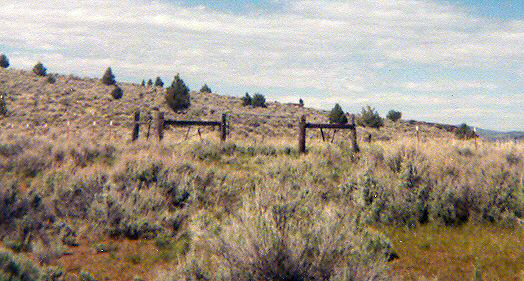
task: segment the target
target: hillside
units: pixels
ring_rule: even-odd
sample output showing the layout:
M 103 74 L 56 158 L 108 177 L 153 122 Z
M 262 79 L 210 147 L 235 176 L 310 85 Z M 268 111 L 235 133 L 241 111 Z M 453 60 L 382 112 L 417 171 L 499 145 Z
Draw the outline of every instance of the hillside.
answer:
M 56 130 L 58 134 L 68 131 L 73 131 L 86 129 L 100 135 L 104 135 L 110 130 L 123 138 L 131 130 L 133 114 L 137 110 L 141 110 L 144 121 L 158 109 L 166 113 L 166 118 L 185 120 L 220 120 L 222 113 L 228 113 L 232 138 L 286 136 L 293 137 L 296 133 L 297 121 L 301 115 L 306 115 L 308 122 L 327 122 L 327 112 L 306 107 L 302 108 L 294 105 L 284 104 L 274 101 L 267 102 L 267 108 L 259 108 L 243 107 L 241 99 L 223 94 L 191 92 L 191 108 L 182 114 L 176 114 L 165 104 L 164 89 L 153 87 L 142 87 L 138 84 L 118 83 L 125 93 L 122 99 L 114 100 L 110 94 L 112 87 L 103 85 L 96 78 L 81 78 L 70 75 L 57 75 L 55 84 L 48 83 L 46 78 L 37 76 L 31 72 L 13 69 L 0 69 L 0 92 L 6 94 L 6 100 L 9 113 L 8 117 L 0 117 L 0 128 L 16 130 L 30 130 L 34 132 L 40 132 L 47 126 Z M 415 126 L 419 126 L 421 138 L 450 138 L 453 127 L 443 125 L 412 121 L 394 123 L 386 120 L 385 127 L 377 131 L 359 127 L 359 136 L 369 132 L 377 139 L 397 139 L 403 137 L 416 135 Z M 310 131 L 310 138 L 321 138 L 319 131 Z M 180 135 L 184 130 L 179 130 L 176 135 Z M 111 121 L 114 127 L 108 128 Z

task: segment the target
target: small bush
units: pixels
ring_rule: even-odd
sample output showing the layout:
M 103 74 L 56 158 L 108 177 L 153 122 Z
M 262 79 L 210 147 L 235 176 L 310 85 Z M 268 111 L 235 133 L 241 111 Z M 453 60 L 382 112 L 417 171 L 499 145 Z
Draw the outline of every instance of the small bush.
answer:
M 49 75 L 46 80 L 49 84 L 54 84 L 56 82 L 56 78 L 55 75 Z
M 79 281 L 97 281 L 91 274 L 91 273 L 84 271 L 83 270 L 80 274 L 80 276 Z
M 160 77 L 157 77 L 155 81 L 155 87 L 162 87 L 164 86 L 164 82 L 162 81 Z
M 204 84 L 200 90 L 200 92 L 207 93 L 212 93 L 212 91 L 208 86 L 207 84 Z
M 341 107 L 337 102 L 334 107 L 329 114 L 329 122 L 333 124 L 345 124 L 349 121 L 348 120 Z
M 0 67 L 3 68 L 8 68 L 10 64 L 8 59 L 6 55 L 4 54 L 0 54 Z
M 265 105 L 266 100 L 264 96 L 262 94 L 256 93 L 253 97 L 251 105 L 254 107 L 266 107 L 266 103 Z
M 112 97 L 116 100 L 117 99 L 119 99 L 123 97 L 123 91 L 120 87 L 115 85 L 114 89 L 111 92 Z
M 1 94 L 3 95 L 0 95 L 0 115 L 4 116 L 7 115 L 8 112 L 7 107 L 5 100 L 5 95 Z
M 112 71 L 111 67 L 108 67 L 105 72 L 102 78 L 101 77 L 101 82 L 105 85 L 109 86 L 110 85 L 114 85 L 116 84 L 115 77 L 112 72 Z
M 375 128 L 379 128 L 383 126 L 383 121 L 378 112 L 376 112 L 374 108 L 368 106 L 364 108 L 363 107 L 359 117 L 358 119 L 357 117 L 357 124 L 361 126 Z
M 41 280 L 41 269 L 29 260 L 12 254 L 7 252 L 0 251 L 0 280 L 13 281 L 34 281 Z
M 390 110 L 387 115 L 386 117 L 392 121 L 395 122 L 401 119 L 402 115 L 402 113 L 400 111 Z
M 245 96 L 242 98 L 242 102 L 243 106 L 251 106 L 252 102 L 252 99 L 250 95 L 246 92 Z
M 33 68 L 33 73 L 34 73 L 39 76 L 46 76 L 47 69 L 45 68 L 41 62 L 38 62 Z
M 455 135 L 460 139 L 470 139 L 476 137 L 476 136 L 475 132 L 466 124 L 465 123 L 461 124 L 455 132 Z
M 190 97 L 189 88 L 187 87 L 182 79 L 181 80 L 178 74 L 177 74 L 174 79 L 171 86 L 167 90 L 166 96 L 165 96 L 167 103 L 172 110 L 176 112 L 182 110 L 186 109 L 190 107 Z

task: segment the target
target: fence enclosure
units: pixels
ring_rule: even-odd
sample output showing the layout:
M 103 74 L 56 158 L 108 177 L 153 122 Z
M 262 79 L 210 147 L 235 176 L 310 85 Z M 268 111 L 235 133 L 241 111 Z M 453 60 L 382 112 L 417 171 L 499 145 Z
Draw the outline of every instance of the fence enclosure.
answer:
M 222 117 L 220 121 L 208 121 L 186 120 L 166 120 L 164 117 L 164 112 L 158 112 L 155 121 L 155 130 L 159 141 L 162 141 L 164 134 L 164 130 L 170 126 L 177 127 L 197 126 L 220 127 L 220 138 L 222 142 L 226 141 L 227 135 L 227 114 L 222 114 Z M 348 124 L 329 124 L 307 123 L 305 115 L 302 115 L 298 124 L 298 149 L 299 153 L 306 153 L 306 129 L 320 129 L 324 140 L 324 134 L 322 129 L 347 129 L 351 130 L 351 135 L 350 135 L 353 151 L 358 153 L 360 150 L 357 141 L 357 135 L 354 115 L 351 116 L 351 122 Z M 147 138 L 149 138 L 149 131 L 152 120 L 148 122 L 140 122 L 140 112 L 136 111 L 134 117 L 134 123 L 132 135 L 132 141 L 138 140 L 140 129 L 140 124 L 148 124 Z

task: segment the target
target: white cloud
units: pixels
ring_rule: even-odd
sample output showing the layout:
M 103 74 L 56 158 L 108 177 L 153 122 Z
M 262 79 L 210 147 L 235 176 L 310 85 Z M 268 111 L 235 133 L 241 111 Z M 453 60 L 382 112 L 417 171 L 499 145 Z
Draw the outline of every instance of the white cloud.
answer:
M 484 77 L 458 81 L 433 77 L 422 83 L 401 77 L 390 77 L 380 72 L 394 64 L 403 66 L 426 65 L 437 68 L 508 69 L 510 65 L 521 71 L 514 71 L 511 75 L 522 76 L 524 53 L 524 20 L 495 21 L 472 17 L 467 11 L 439 1 L 425 0 L 346 1 L 342 0 L 296 0 L 285 2 L 283 11 L 260 14 L 231 14 L 204 7 L 185 7 L 165 1 L 127 0 L 103 1 L 99 0 L 57 1 L 29 1 L 0 1 L 0 41 L 20 54 L 10 57 L 13 67 L 31 67 L 39 58 L 53 71 L 98 77 L 109 64 L 117 74 L 135 79 L 179 73 L 197 80 L 249 87 L 277 87 L 286 89 L 309 88 L 327 93 L 328 99 L 318 99 L 317 104 L 343 100 L 349 103 L 389 103 L 418 100 L 421 104 L 447 106 L 443 98 L 411 95 L 409 91 L 428 92 L 461 91 L 503 91 L 496 81 Z M 386 95 L 376 94 L 391 86 L 399 86 L 403 92 L 396 93 L 396 98 Z

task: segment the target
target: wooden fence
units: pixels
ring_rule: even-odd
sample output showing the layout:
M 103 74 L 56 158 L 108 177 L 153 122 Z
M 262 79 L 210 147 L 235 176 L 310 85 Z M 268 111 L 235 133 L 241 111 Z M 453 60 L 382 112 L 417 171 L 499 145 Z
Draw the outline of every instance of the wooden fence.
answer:
M 221 121 L 207 121 L 185 120 L 165 120 L 163 112 L 158 112 L 155 122 L 156 133 L 159 141 L 162 141 L 164 134 L 164 130 L 170 126 L 176 127 L 199 126 L 220 127 L 220 138 L 222 142 L 226 141 L 227 135 L 227 114 L 222 114 Z M 359 152 L 359 147 L 357 141 L 357 135 L 354 115 L 351 116 L 351 122 L 348 124 L 327 124 L 307 123 L 305 114 L 300 119 L 298 125 L 298 149 L 299 153 L 306 153 L 306 129 L 320 129 L 324 140 L 324 134 L 322 129 L 347 129 L 351 130 L 350 139 L 351 137 L 352 147 L 354 152 Z M 148 138 L 152 120 L 148 122 L 140 122 L 140 112 L 136 111 L 134 117 L 134 123 L 132 135 L 132 141 L 138 140 L 141 124 L 148 124 L 147 138 Z

